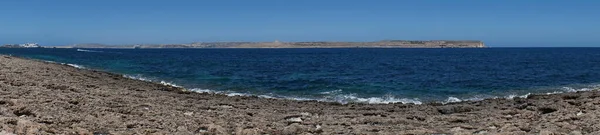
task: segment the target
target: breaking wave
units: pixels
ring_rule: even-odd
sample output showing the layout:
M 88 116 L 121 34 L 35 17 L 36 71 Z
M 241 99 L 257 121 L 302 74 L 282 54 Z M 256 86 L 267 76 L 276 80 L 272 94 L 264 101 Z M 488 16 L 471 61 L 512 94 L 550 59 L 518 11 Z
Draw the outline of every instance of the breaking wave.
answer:
M 194 88 L 188 90 L 195 92 L 202 93 L 223 94 L 229 96 L 255 96 L 263 98 L 287 99 L 292 100 L 307 101 L 309 100 L 325 102 L 336 102 L 344 104 L 351 103 L 357 103 L 380 104 L 400 103 L 407 104 L 422 104 L 426 101 L 423 101 L 417 98 L 399 98 L 389 94 L 382 97 L 358 97 L 357 94 L 352 93 L 348 94 L 344 94 L 342 90 L 337 90 L 320 92 L 318 93 L 326 96 L 315 98 L 299 97 L 275 95 L 270 93 L 265 95 L 258 95 L 247 93 L 242 93 L 230 91 L 218 91 L 207 89 Z M 509 99 L 511 100 L 515 98 L 527 98 L 534 93 L 519 94 L 512 94 L 505 96 L 498 96 L 478 95 L 470 97 L 464 98 L 459 98 L 450 96 L 445 100 L 441 101 L 437 101 L 437 103 L 447 104 L 468 101 L 479 101 L 489 99 Z M 600 87 L 600 85 L 591 85 L 591 87 L 582 88 L 564 87 L 561 88 L 561 91 L 557 91 L 545 93 L 540 93 L 546 95 L 563 93 L 570 92 L 587 91 L 598 90 Z
M 291 96 L 276 95 L 271 93 L 267 94 L 258 94 L 244 93 L 232 91 L 219 91 L 207 89 L 195 88 L 190 89 L 186 89 L 186 90 L 194 92 L 202 93 L 221 94 L 229 96 L 256 96 L 261 98 L 284 99 L 303 101 L 307 101 L 312 100 L 312 101 L 331 102 L 336 102 L 344 104 L 351 103 L 358 103 L 381 104 L 397 103 L 410 104 L 408 103 L 417 104 L 422 104 L 422 102 L 417 99 L 399 98 L 389 95 L 382 97 L 358 97 L 357 94 L 338 94 L 343 90 L 338 90 L 327 92 L 323 92 L 320 94 L 329 94 L 329 95 L 318 98 L 301 97 Z M 164 85 L 169 86 L 185 88 L 181 86 L 174 83 L 160 80 L 154 78 L 144 77 L 138 74 L 139 75 L 123 75 L 123 77 L 142 81 L 159 83 Z
M 80 69 L 85 69 L 85 67 L 80 65 L 67 63 L 60 63 L 63 64 L 73 67 Z
M 339 94 L 329 93 L 333 95 L 321 97 L 307 97 L 285 96 L 272 94 L 260 95 L 251 94 L 247 93 L 243 93 L 228 91 L 217 91 L 206 89 L 195 88 L 193 89 L 189 89 L 189 91 L 204 93 L 223 94 L 229 96 L 255 96 L 263 98 L 287 99 L 292 100 L 306 101 L 313 100 L 311 101 L 332 102 L 336 102 L 344 104 L 351 103 L 358 103 L 381 104 L 397 103 L 410 104 L 408 103 L 417 104 L 422 104 L 422 102 L 417 99 L 399 98 L 394 97 L 390 95 L 387 95 L 383 97 L 357 97 L 356 94 Z M 340 89 L 336 91 L 341 91 Z
M 340 89 L 336 90 L 319 92 L 316 97 L 285 96 L 271 93 L 265 94 L 258 94 L 230 91 L 221 91 L 199 88 L 185 89 L 194 92 L 202 93 L 221 94 L 229 96 L 254 96 L 262 98 L 285 99 L 303 101 L 337 102 L 342 104 L 355 103 L 380 104 L 402 103 L 403 104 L 422 104 L 428 101 L 423 101 L 418 98 L 400 98 L 390 94 L 380 97 L 361 97 L 354 93 L 344 93 L 344 91 Z M 526 98 L 534 93 L 528 93 L 524 94 L 512 94 L 504 96 L 477 95 L 469 97 L 461 98 L 450 96 L 444 100 L 435 102 L 444 104 L 468 101 L 479 101 L 489 99 L 503 99 Z M 595 85 L 587 85 L 587 87 L 561 87 L 556 91 L 539 94 L 547 94 L 545 95 L 573 92 L 598 90 L 600 87 L 600 83 Z M 185 88 L 174 83 L 161 80 L 154 78 L 144 77 L 138 74 L 136 75 L 123 75 L 123 77 L 144 81 L 159 83 L 168 86 Z
M 123 77 L 132 79 L 137 80 L 149 82 L 153 82 L 168 86 L 183 88 L 183 87 L 176 84 L 172 82 L 168 82 L 163 80 L 159 80 L 159 79 L 145 77 L 139 74 L 135 74 L 137 75 L 123 75 Z
M 47 60 L 43 60 L 44 62 L 58 64 L 65 65 L 80 69 L 86 69 L 84 66 L 75 64 L 67 63 L 63 63 L 52 61 Z
M 520 95 L 516 94 L 512 94 L 505 96 L 475 96 L 467 98 L 463 98 L 449 97 L 445 100 L 441 102 L 443 104 L 460 102 L 467 101 L 479 101 L 487 99 L 497 99 L 502 98 L 507 99 L 522 98 L 526 98 L 533 94 L 537 93 L 526 93 L 527 94 L 522 94 Z M 600 84 L 591 84 L 593 85 L 588 85 L 581 87 L 559 87 L 557 90 L 549 92 L 543 93 L 539 93 L 536 94 L 544 95 L 560 94 L 563 93 L 578 92 L 587 91 L 600 90 Z

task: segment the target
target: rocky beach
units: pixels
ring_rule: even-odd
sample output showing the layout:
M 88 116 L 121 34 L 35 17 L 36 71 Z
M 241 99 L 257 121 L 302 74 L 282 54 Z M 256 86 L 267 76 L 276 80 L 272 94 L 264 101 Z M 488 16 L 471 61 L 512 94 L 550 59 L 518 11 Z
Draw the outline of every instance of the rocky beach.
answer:
M 357 103 L 343 104 L 328 102 L 284 100 L 244 96 L 229 96 L 217 94 L 189 92 L 184 89 L 155 83 L 126 78 L 122 75 L 100 71 L 81 69 L 66 65 L 8 56 L 0 56 L 0 134 L 182 134 L 238 134 L 242 135 L 263 134 L 421 134 L 554 134 L 600 134 L 600 93 L 596 90 L 546 95 L 530 95 L 526 98 L 500 99 L 488 99 L 480 101 L 469 101 L 446 104 L 435 103 L 415 104 L 367 104 Z

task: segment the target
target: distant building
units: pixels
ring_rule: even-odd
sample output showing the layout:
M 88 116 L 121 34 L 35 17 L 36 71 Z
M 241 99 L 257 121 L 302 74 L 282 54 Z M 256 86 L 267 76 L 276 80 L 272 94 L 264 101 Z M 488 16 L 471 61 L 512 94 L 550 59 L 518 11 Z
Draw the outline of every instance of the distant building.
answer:
M 41 48 L 41 46 L 39 44 L 35 43 L 26 43 L 24 44 L 7 44 L 0 46 L 0 47 L 7 48 Z
M 24 44 L 20 44 L 20 47 L 29 48 L 37 48 L 42 47 L 37 43 L 26 43 Z

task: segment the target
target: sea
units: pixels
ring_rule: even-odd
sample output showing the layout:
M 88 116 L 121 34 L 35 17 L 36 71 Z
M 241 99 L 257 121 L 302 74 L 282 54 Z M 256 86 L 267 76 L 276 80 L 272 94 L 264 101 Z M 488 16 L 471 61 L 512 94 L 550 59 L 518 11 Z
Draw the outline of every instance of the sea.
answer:
M 46 48 L 2 48 L 0 54 L 17 56 L 64 64 L 85 70 L 99 70 L 121 74 L 125 77 L 179 87 L 196 92 L 225 94 L 231 96 L 256 96 L 264 98 L 278 98 L 296 100 L 314 100 L 326 102 L 383 104 L 390 103 L 410 103 L 419 104 L 433 102 L 447 103 L 465 101 L 473 101 L 494 98 L 507 98 L 526 97 L 532 94 L 550 94 L 581 91 L 588 91 L 600 88 L 600 48 L 450 48 L 428 49 L 390 48 L 359 48 L 265 49 L 68 49 Z

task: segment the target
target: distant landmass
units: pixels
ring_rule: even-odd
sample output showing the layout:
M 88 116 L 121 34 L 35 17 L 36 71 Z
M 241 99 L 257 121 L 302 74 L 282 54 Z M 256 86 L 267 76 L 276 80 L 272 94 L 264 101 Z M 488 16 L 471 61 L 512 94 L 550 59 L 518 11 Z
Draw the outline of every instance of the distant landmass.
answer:
M 43 47 L 41 46 L 36 43 L 27 43 L 23 44 L 7 44 L 0 46 L 2 48 L 39 48 Z
M 399 40 L 382 40 L 384 41 L 368 42 L 330 42 L 326 41 L 322 42 L 281 42 L 277 41 L 271 42 L 198 42 L 187 44 L 148 44 L 126 45 L 115 45 L 93 44 L 78 44 L 66 46 L 55 46 L 58 48 L 137 48 L 209 48 L 482 48 L 486 47 L 482 41 L 472 40 Z

